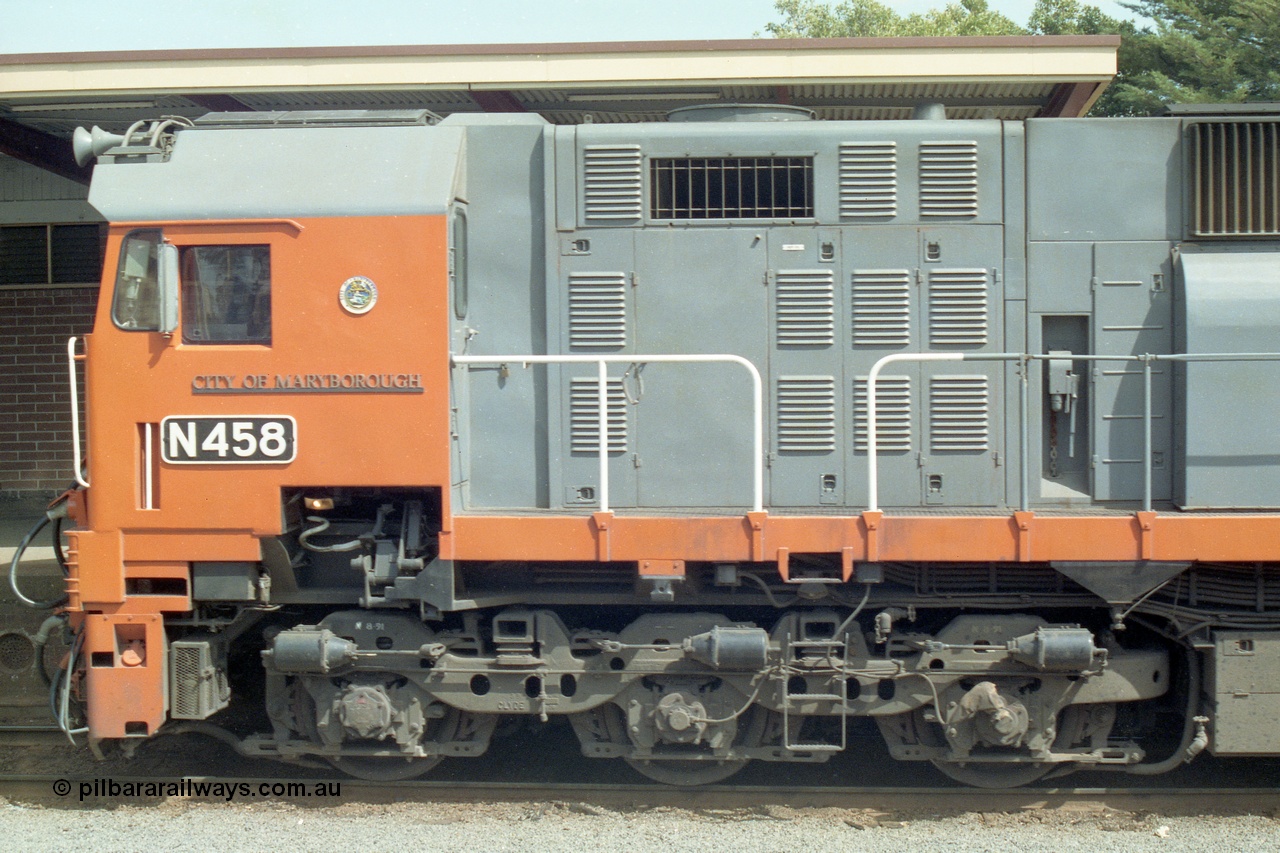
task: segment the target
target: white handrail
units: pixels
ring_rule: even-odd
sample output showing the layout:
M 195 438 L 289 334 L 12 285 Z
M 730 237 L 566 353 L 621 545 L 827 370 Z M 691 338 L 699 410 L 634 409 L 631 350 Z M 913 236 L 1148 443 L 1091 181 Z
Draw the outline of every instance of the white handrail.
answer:
M 892 362 L 963 361 L 1022 361 L 1020 392 L 1021 437 L 1019 450 L 1021 482 L 1020 508 L 1025 511 L 1029 506 L 1029 478 L 1030 416 L 1028 395 L 1029 367 L 1032 362 L 1059 359 L 1088 362 L 1141 362 L 1143 366 L 1143 472 L 1144 482 L 1142 504 L 1144 512 L 1152 509 L 1152 446 L 1151 363 L 1159 361 L 1191 363 L 1208 362 L 1280 361 L 1280 352 L 1260 353 L 1197 353 L 1110 355 L 1074 353 L 1064 356 L 1051 353 L 898 353 L 883 357 L 874 364 L 868 376 L 867 404 L 868 408 L 868 511 L 878 511 L 878 474 L 876 410 L 876 384 L 881 368 Z
M 600 482 L 600 511 L 609 512 L 607 420 L 607 364 L 614 363 L 638 364 L 649 363 L 735 363 L 747 369 L 752 379 L 753 411 L 753 512 L 763 512 L 763 384 L 759 371 L 753 363 L 741 356 L 721 354 L 687 354 L 631 355 L 451 355 L 452 364 L 501 364 L 505 363 L 536 364 L 596 364 L 598 368 L 598 430 Z
M 78 336 L 71 336 L 68 341 L 67 347 L 73 441 L 74 476 L 76 483 L 85 488 L 89 488 L 89 484 L 84 478 L 82 472 L 81 443 L 81 434 L 79 416 L 78 386 L 75 366 L 78 359 L 75 352 Z

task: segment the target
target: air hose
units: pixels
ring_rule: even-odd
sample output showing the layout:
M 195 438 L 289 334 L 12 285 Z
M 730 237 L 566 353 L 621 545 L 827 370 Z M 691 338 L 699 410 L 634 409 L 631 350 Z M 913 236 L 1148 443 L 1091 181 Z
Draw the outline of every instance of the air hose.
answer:
M 1208 718 L 1196 715 L 1200 705 L 1201 673 L 1194 650 L 1187 648 L 1186 655 L 1188 670 L 1188 701 L 1184 723 L 1183 735 L 1179 746 L 1176 751 L 1162 761 L 1125 767 L 1124 771 L 1134 775 L 1157 775 L 1172 770 L 1185 763 L 1189 762 L 1208 746 L 1208 736 L 1205 728 Z
M 36 668 L 39 675 L 46 685 L 52 687 L 52 680 L 47 673 L 44 663 L 44 651 L 54 631 L 60 628 L 65 628 L 67 623 L 66 613 L 50 615 L 42 623 L 37 633 L 31 640 L 35 649 Z
M 26 596 L 19 588 L 17 578 L 18 565 L 30 544 L 51 520 L 59 522 L 55 525 L 55 531 L 60 532 L 61 520 L 67 516 L 68 509 L 65 501 L 61 501 L 50 509 L 37 521 L 20 542 L 11 561 L 9 575 L 10 587 L 19 601 L 26 606 L 36 609 L 53 609 L 66 603 L 67 597 L 65 593 L 56 599 L 48 601 L 37 601 Z M 54 547 L 55 555 L 60 553 L 60 542 L 55 542 Z

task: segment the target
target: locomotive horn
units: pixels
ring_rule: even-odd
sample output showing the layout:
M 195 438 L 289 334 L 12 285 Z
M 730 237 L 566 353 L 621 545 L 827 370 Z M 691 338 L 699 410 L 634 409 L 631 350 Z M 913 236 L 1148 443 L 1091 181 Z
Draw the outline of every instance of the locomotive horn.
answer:
M 76 129 L 73 136 L 73 151 L 77 165 L 84 166 L 92 159 L 107 151 L 124 143 L 126 138 L 124 135 L 114 134 L 105 131 L 95 125 L 90 132 L 82 127 Z

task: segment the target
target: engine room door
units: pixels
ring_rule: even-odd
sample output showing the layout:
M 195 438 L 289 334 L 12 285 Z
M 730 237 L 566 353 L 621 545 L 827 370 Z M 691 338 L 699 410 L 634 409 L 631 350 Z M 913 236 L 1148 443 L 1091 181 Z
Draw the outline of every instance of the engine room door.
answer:
M 1161 242 L 1100 243 L 1094 244 L 1094 310 L 1093 351 L 1100 355 L 1130 355 L 1172 352 L 1172 244 Z M 1143 372 L 1140 362 L 1102 362 L 1093 364 L 1094 435 L 1093 464 L 1094 496 L 1097 500 L 1141 500 L 1143 491 Z M 1171 496 L 1171 370 L 1169 362 L 1154 362 L 1152 368 L 1152 445 L 1153 457 L 1152 482 L 1153 500 L 1168 500 Z
M 844 461 L 848 439 L 843 427 L 848 417 L 843 404 L 847 397 L 843 353 L 847 336 L 846 297 L 841 286 L 840 231 L 833 228 L 791 227 L 768 230 L 769 370 L 765 379 L 769 426 L 770 505 L 779 506 L 844 506 L 847 500 Z
M 999 352 L 1003 343 L 1003 314 L 998 275 L 1003 243 L 999 226 L 943 225 L 929 228 L 885 227 L 847 229 L 843 240 L 845 280 L 849 299 L 845 372 L 853 416 L 849 425 L 854 453 L 848 455 L 849 503 L 867 505 L 866 379 L 875 363 L 888 354 L 933 352 Z M 1000 454 L 1003 447 L 1003 364 L 996 362 L 907 362 L 890 363 L 882 370 L 877 385 L 878 492 L 881 506 L 996 506 L 1005 501 Z
M 925 505 L 986 507 L 1005 504 L 1004 449 L 1004 397 L 1006 362 L 929 362 L 922 366 L 918 400 L 924 421 L 921 437 L 921 483 Z M 994 225 L 958 225 L 921 228 L 919 249 L 921 261 L 920 298 L 923 308 L 921 341 L 925 352 L 993 353 L 1004 350 L 1003 294 L 999 274 L 1003 256 L 1002 227 Z
M 548 340 L 559 342 L 559 352 L 585 356 L 622 354 L 636 352 L 636 307 L 634 303 L 633 231 L 626 229 L 600 229 L 560 235 L 559 277 L 548 303 Z M 598 367 L 594 364 L 548 365 L 548 398 L 560 405 L 550 405 L 548 431 L 551 448 L 559 447 L 559 458 L 549 465 L 551 506 L 586 507 L 599 505 Z M 610 364 L 608 386 L 609 506 L 634 507 L 636 502 L 636 460 L 637 443 L 634 407 L 628 404 L 623 385 L 624 365 Z
M 842 396 L 846 445 L 854 451 L 846 454 L 847 505 L 863 509 L 868 505 L 867 420 L 866 382 L 873 364 L 888 354 L 921 352 L 921 315 L 917 274 L 919 267 L 919 232 L 913 227 L 888 226 L 871 228 L 846 228 L 843 243 L 843 271 L 839 287 L 847 292 L 848 313 L 837 326 L 845 360 Z M 906 362 L 889 365 L 880 375 L 877 385 L 877 434 L 878 490 L 881 506 L 918 506 L 922 501 L 919 461 L 921 428 L 919 393 L 921 371 L 918 363 Z
M 636 231 L 636 279 L 633 291 L 636 309 L 636 352 L 648 354 L 728 354 L 746 357 L 765 374 L 768 314 L 765 281 L 767 247 L 755 229 L 701 226 Z M 633 412 L 636 421 L 638 505 L 642 507 L 750 507 L 752 495 L 752 412 L 750 376 L 736 364 L 654 364 L 643 369 L 643 387 L 632 382 Z

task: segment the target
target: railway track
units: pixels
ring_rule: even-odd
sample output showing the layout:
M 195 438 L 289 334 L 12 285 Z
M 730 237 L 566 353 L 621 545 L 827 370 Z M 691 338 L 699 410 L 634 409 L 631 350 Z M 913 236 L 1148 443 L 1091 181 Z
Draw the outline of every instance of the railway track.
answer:
M 674 808 L 695 811 L 757 811 L 770 808 L 843 809 L 884 815 L 1088 809 L 1176 815 L 1280 813 L 1280 789 L 1275 761 L 1260 760 L 1242 773 L 1242 763 L 1202 759 L 1193 773 L 1144 781 L 1141 786 L 1125 785 L 1123 776 L 1080 776 L 1103 784 L 1070 784 L 1076 777 L 1069 777 L 1060 784 L 997 791 L 938 784 L 927 768 L 896 767 L 905 772 L 877 777 L 894 783 L 858 786 L 830 783 L 833 779 L 858 778 L 857 768 L 833 764 L 830 771 L 786 776 L 784 785 L 766 781 L 785 776 L 767 765 L 744 772 L 740 782 L 678 789 L 647 781 L 617 782 L 613 763 L 581 758 L 551 741 L 532 742 L 524 764 L 495 756 L 446 763 L 431 777 L 395 782 L 373 782 L 349 778 L 327 767 L 303 767 L 268 761 L 246 761 L 218 743 L 196 736 L 174 736 L 147 742 L 132 761 L 115 755 L 102 762 L 93 760 L 84 747 L 74 748 L 56 726 L 0 725 L 0 795 L 12 801 L 46 805 L 97 807 L 125 803 L 144 807 L 173 799 L 198 801 L 226 799 L 219 794 L 199 794 L 200 785 L 247 791 L 241 801 L 309 802 L 313 805 L 347 803 L 433 802 L 444 803 L 550 803 L 581 811 Z M 106 782 L 134 786 L 188 783 L 177 795 L 112 796 Z M 294 783 L 293 794 L 269 786 Z M 870 755 L 862 768 L 875 766 Z
M 229 799 L 220 792 L 236 788 L 249 793 L 237 799 L 241 802 L 295 802 L 314 806 L 353 803 L 377 804 L 411 802 L 454 803 L 550 803 L 583 813 L 675 807 L 692 812 L 744 811 L 757 812 L 774 807 L 810 809 L 839 809 L 885 815 L 942 815 L 972 812 L 1020 812 L 1090 808 L 1133 813 L 1154 812 L 1166 815 L 1274 814 L 1280 807 L 1280 788 L 1058 787 L 997 791 L 943 787 L 822 787 L 722 785 L 680 790 L 653 784 L 463 782 L 440 780 L 373 782 L 314 777 L 293 777 L 294 791 L 329 790 L 332 796 L 257 793 L 261 778 L 124 776 L 75 778 L 53 773 L 0 775 L 0 794 L 12 802 L 51 805 L 75 805 L 90 808 L 128 804 L 143 807 L 172 799 L 219 802 Z M 106 782 L 138 788 L 159 783 L 183 785 L 191 792 L 174 796 L 110 795 Z

